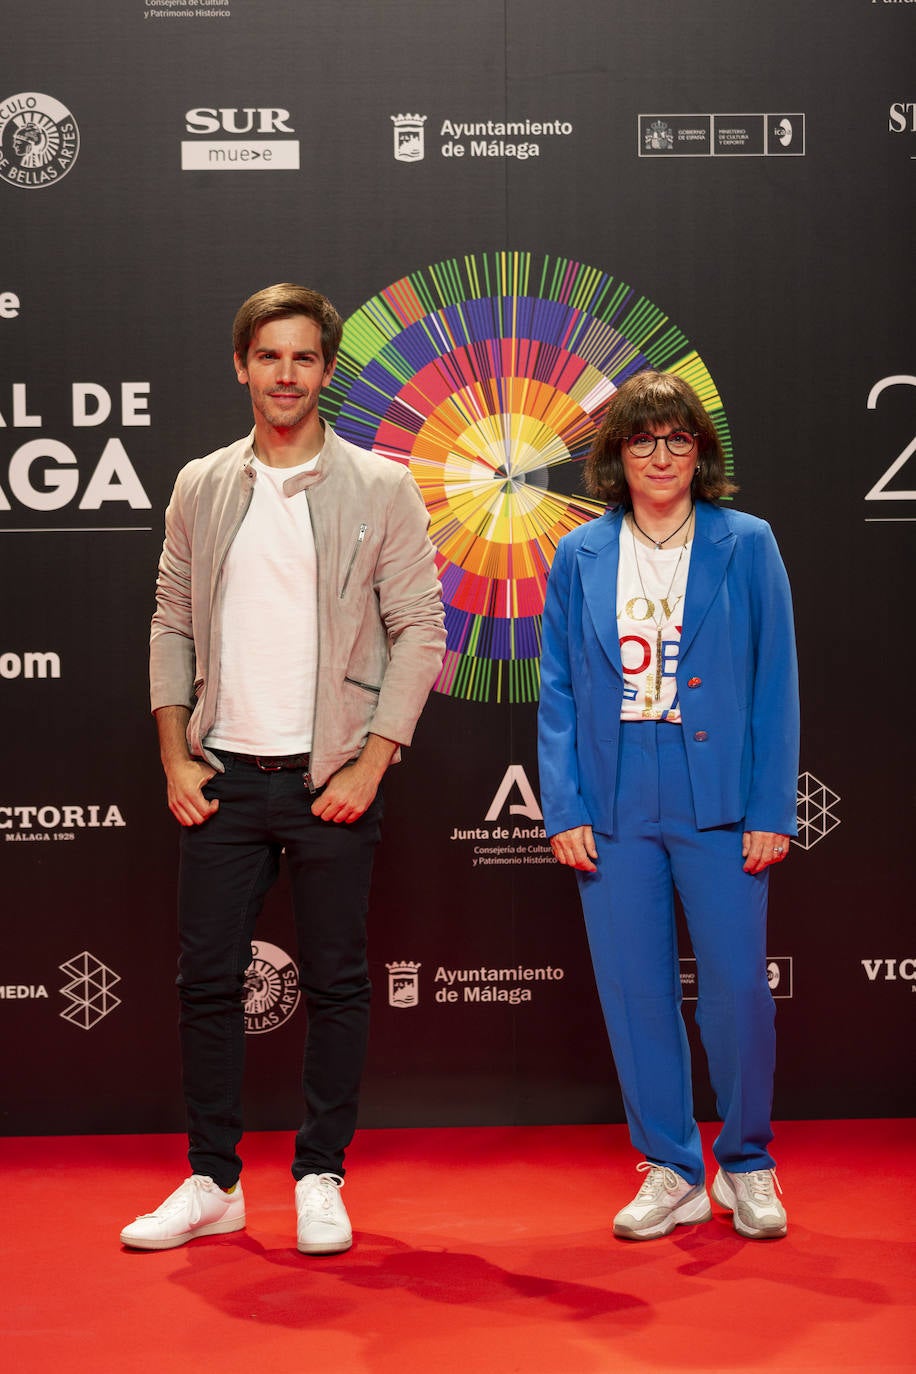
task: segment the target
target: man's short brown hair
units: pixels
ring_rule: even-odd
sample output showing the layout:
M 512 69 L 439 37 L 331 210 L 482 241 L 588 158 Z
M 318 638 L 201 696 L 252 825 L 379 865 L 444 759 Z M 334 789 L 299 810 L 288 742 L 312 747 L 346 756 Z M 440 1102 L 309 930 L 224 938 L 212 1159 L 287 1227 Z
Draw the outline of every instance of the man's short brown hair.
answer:
M 279 283 L 260 290 L 245 301 L 236 314 L 233 326 L 233 339 L 234 351 L 244 365 L 253 338 L 258 329 L 268 321 L 302 315 L 311 319 L 320 327 L 323 359 L 327 368 L 335 360 L 341 341 L 343 322 L 335 307 L 321 294 L 306 287 L 291 283 Z

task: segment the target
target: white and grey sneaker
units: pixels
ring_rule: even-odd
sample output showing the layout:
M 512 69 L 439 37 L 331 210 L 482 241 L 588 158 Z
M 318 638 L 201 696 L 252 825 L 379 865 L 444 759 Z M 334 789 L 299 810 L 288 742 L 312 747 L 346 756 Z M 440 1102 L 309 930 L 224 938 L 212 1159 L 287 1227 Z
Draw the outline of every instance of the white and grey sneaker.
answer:
M 694 1186 L 670 1168 L 644 1161 L 637 1165 L 637 1170 L 648 1174 L 634 1199 L 614 1217 L 613 1232 L 620 1237 L 633 1240 L 646 1240 L 669 1234 L 677 1225 L 704 1222 L 710 1219 L 712 1214 L 704 1184 Z
M 340 1196 L 340 1190 L 344 1184 L 344 1179 L 334 1173 L 308 1174 L 296 1183 L 295 1198 L 297 1217 L 297 1249 L 304 1254 L 331 1254 L 348 1250 L 352 1244 L 352 1230 L 346 1209 Z
M 246 1221 L 244 1196 L 239 1183 L 231 1194 L 219 1188 L 210 1177 L 194 1174 L 185 1180 L 155 1211 L 140 1216 L 121 1231 L 120 1240 L 125 1246 L 147 1250 L 162 1250 L 178 1247 L 195 1238 L 233 1232 L 243 1229 Z
M 733 1224 L 736 1231 L 746 1238 L 757 1239 L 777 1238 L 785 1236 L 787 1231 L 787 1219 L 785 1210 L 775 1193 L 782 1190 L 774 1170 L 757 1170 L 745 1173 L 735 1173 L 720 1169 L 713 1183 L 712 1192 L 716 1201 L 733 1213 Z

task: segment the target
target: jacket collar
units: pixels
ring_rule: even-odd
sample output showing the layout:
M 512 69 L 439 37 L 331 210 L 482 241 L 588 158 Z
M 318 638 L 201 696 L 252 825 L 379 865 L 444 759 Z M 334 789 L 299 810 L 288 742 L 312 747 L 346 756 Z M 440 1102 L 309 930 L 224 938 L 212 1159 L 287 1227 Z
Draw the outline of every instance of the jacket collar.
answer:
M 597 636 L 612 667 L 622 676 L 616 616 L 616 583 L 624 509 L 617 507 L 591 523 L 582 539 L 577 558 L 585 599 Z M 685 604 L 680 656 L 684 655 L 706 616 L 724 577 L 736 543 L 736 538 L 724 510 L 704 501 L 696 503 L 696 520 Z
M 703 622 L 724 578 L 737 541 L 736 535 L 729 525 L 725 511 L 701 500 L 696 506 L 696 524 L 689 571 L 679 658 L 684 656 Z
M 291 497 L 301 491 L 315 486 L 327 476 L 329 466 L 333 461 L 333 452 L 339 441 L 331 426 L 322 420 L 322 425 L 324 432 L 324 442 L 318 456 L 318 462 L 314 468 L 283 481 L 283 492 L 286 497 Z M 241 479 L 244 487 L 252 486 L 256 478 L 256 471 L 253 465 L 255 455 L 253 445 L 255 431 L 253 427 L 247 440 L 242 457 Z
M 621 506 L 592 522 L 588 527 L 577 552 L 577 562 L 582 583 L 585 604 L 596 635 L 612 668 L 619 677 L 623 677 L 616 617 L 616 586 L 620 535 L 624 512 Z

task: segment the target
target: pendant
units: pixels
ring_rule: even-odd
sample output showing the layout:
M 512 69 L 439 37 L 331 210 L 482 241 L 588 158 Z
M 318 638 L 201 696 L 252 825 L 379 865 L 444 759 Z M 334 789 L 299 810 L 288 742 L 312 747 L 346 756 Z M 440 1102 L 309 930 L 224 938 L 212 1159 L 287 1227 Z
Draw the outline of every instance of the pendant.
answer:
M 662 629 L 660 625 L 657 629 L 656 659 L 655 682 L 655 702 L 659 702 L 661 693 L 662 681 Z

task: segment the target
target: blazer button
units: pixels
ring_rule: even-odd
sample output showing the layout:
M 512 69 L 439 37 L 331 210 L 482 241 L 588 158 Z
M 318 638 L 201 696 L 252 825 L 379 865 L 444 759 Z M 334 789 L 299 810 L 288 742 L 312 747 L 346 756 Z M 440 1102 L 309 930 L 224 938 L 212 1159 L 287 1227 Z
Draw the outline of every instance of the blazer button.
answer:
M 708 734 L 705 730 L 701 730 L 694 733 L 694 739 L 699 742 L 705 742 L 708 738 Z
M 693 677 L 689 679 L 687 684 L 688 688 L 696 688 L 702 685 L 702 679 L 699 677 Z

